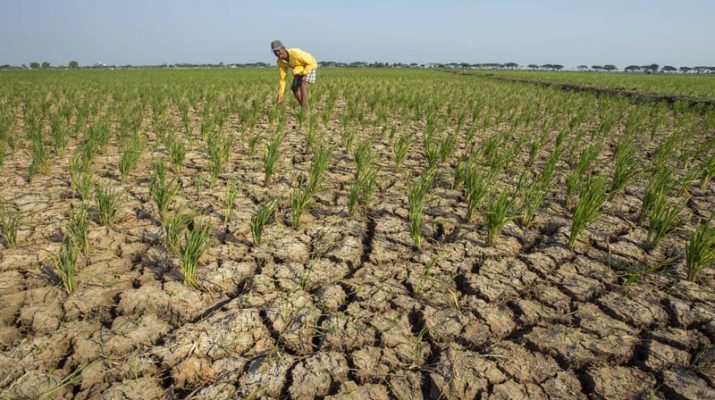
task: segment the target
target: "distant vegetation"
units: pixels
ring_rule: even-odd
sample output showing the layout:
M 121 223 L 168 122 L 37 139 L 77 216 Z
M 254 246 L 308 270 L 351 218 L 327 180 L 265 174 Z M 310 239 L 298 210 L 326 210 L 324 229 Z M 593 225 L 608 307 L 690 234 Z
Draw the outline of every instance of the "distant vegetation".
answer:
M 458 63 L 401 63 L 356 61 L 352 62 L 326 61 L 319 61 L 320 67 L 346 67 L 369 68 L 423 68 L 456 69 L 505 70 L 557 71 L 565 70 L 575 70 L 560 64 L 534 64 L 520 65 L 514 62 L 500 63 L 468 63 L 464 62 Z M 0 69 L 46 69 L 55 68 L 62 69 L 71 68 L 120 69 L 145 68 L 213 68 L 274 67 L 273 63 L 258 62 L 250 63 L 232 63 L 226 64 L 222 62 L 217 64 L 207 63 L 200 64 L 186 63 L 151 65 L 110 65 L 100 62 L 91 65 L 81 66 L 78 62 L 73 60 L 66 65 L 53 66 L 48 62 L 33 62 L 19 66 L 6 64 L 0 65 Z M 655 64 L 647 65 L 630 65 L 623 68 L 623 72 L 630 73 L 657 73 L 710 74 L 715 73 L 715 66 L 683 66 L 677 67 L 669 65 L 660 66 Z M 574 69 L 584 72 L 619 72 L 620 68 L 612 64 L 602 65 L 579 65 Z

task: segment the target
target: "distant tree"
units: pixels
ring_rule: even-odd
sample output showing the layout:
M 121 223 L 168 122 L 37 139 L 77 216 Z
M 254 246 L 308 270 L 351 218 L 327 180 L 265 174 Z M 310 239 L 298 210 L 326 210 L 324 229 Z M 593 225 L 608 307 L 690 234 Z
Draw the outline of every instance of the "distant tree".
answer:
M 654 73 L 658 71 L 659 65 L 657 64 L 650 64 L 652 65 L 647 65 L 641 66 L 641 69 L 650 73 Z
M 691 71 L 692 71 L 692 69 L 691 67 L 683 66 L 684 67 L 680 67 L 679 69 L 681 73 L 687 73 Z
M 633 72 L 638 71 L 642 68 L 636 65 L 631 65 L 625 68 L 624 69 L 625 72 Z
M 539 66 L 535 64 L 529 64 L 527 67 L 530 69 L 535 70 L 535 69 L 539 69 Z
M 42 62 L 41 67 L 43 69 L 49 69 L 50 67 L 50 63 L 46 61 L 44 62 Z
M 614 65 L 608 64 L 603 66 L 603 69 L 609 72 L 611 72 L 617 70 L 617 67 Z
M 592 65 L 591 68 L 592 69 L 596 71 L 600 71 L 603 70 L 603 66 L 597 65 Z
M 74 69 L 79 67 L 79 63 L 76 61 L 73 60 L 69 62 L 68 67 Z
M 580 65 L 576 68 L 580 71 L 585 71 L 589 69 L 590 68 L 586 65 Z
M 31 62 L 30 64 L 30 68 L 32 69 L 36 69 L 40 68 L 40 64 L 37 62 Z
M 513 69 L 519 67 L 519 64 L 518 64 L 514 62 L 509 62 L 504 64 L 504 67 L 511 69 Z
M 555 64 L 554 66 L 553 64 L 553 69 L 558 71 L 564 68 L 564 66 L 563 65 Z
M 676 68 L 672 66 L 666 65 L 661 68 L 661 71 L 664 72 L 669 73 L 677 71 L 677 68 Z

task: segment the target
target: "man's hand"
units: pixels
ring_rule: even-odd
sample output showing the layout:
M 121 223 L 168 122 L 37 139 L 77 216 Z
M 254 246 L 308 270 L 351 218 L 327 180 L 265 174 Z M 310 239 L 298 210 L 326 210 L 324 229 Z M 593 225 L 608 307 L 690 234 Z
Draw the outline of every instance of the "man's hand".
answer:
M 280 105 L 282 104 L 283 100 L 283 96 L 280 96 L 280 94 L 277 98 L 277 104 Z

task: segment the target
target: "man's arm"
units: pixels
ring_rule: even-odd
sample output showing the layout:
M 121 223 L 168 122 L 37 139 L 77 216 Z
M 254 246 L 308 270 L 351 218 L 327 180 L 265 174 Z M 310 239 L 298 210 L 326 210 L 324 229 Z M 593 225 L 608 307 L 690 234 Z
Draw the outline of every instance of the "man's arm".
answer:
M 310 54 L 302 50 L 298 49 L 293 49 L 291 54 L 296 61 L 297 65 L 293 70 L 293 75 L 307 75 L 314 69 L 318 66 L 315 58 Z
M 279 88 L 277 100 L 279 104 L 282 102 L 285 90 L 286 84 L 286 78 L 288 70 L 288 67 L 283 65 L 282 65 L 279 60 L 278 64 L 279 76 Z

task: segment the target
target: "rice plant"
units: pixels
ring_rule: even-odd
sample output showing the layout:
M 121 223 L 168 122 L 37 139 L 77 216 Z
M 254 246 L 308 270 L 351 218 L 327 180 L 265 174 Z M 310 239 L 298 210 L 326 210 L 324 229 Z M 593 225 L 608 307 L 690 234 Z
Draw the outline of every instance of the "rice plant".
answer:
M 709 219 L 701 221 L 690 235 L 686 248 L 686 258 L 687 280 L 692 281 L 697 280 L 700 274 L 703 269 L 713 265 L 715 262 L 715 227 L 710 226 L 714 216 L 712 214 Z
M 566 182 L 567 189 L 566 194 L 566 198 L 568 199 L 573 195 L 579 192 L 583 183 L 584 176 L 592 163 L 601 151 L 602 142 L 597 143 L 589 146 L 582 151 L 576 166 L 569 177 Z
M 639 160 L 636 154 L 636 147 L 630 139 L 625 138 L 618 141 L 615 146 L 614 155 L 615 166 L 610 191 L 614 195 L 618 193 L 639 176 L 642 170 Z
M 581 235 L 584 229 L 604 213 L 603 206 L 608 198 L 607 176 L 590 176 L 584 186 L 585 186 L 573 211 L 571 232 L 568 243 L 568 248 L 573 249 L 579 236 Z
M 456 142 L 455 135 L 449 133 L 445 133 L 443 138 L 440 143 L 439 150 L 440 161 L 445 162 L 450 159 L 454 151 L 456 146 Z
M 49 169 L 49 162 L 50 156 L 48 151 L 42 140 L 41 133 L 37 136 L 32 136 L 32 158 L 29 170 L 29 177 L 31 181 L 37 174 L 45 174 Z
M 638 217 L 638 222 L 643 223 L 652 214 L 652 210 L 658 201 L 666 196 L 669 191 L 674 185 L 672 178 L 672 173 L 670 169 L 664 168 L 657 168 L 650 176 L 646 184 L 641 207 Z
M 60 156 L 63 155 L 66 150 L 69 140 L 69 134 L 66 120 L 58 113 L 53 113 L 50 117 L 50 135 L 52 138 L 55 154 Z
M 277 161 L 278 162 L 281 152 L 281 146 L 285 136 L 282 132 L 276 131 L 271 137 L 263 157 L 264 171 L 264 181 L 266 186 L 270 184 L 271 178 L 274 172 Z
M 5 242 L 8 247 L 15 245 L 17 240 L 17 233 L 20 217 L 19 212 L 10 209 L 0 202 L 0 231 Z
M 358 176 L 353 183 L 350 189 L 348 200 L 348 210 L 351 214 L 358 203 L 367 204 L 377 186 L 378 171 L 375 167 L 371 165 Z
M 393 150 L 395 158 L 395 163 L 396 167 L 400 167 L 400 166 L 406 157 L 410 146 L 414 139 L 414 135 L 411 133 L 403 133 L 393 144 Z
M 231 218 L 235 205 L 235 201 L 238 194 L 238 186 L 236 180 L 229 180 L 226 186 L 225 192 L 224 205 L 224 218 L 225 222 L 229 222 Z
M 423 211 L 427 195 L 432 186 L 434 178 L 434 170 L 426 170 L 416 181 L 409 185 L 408 190 L 408 221 L 410 234 L 417 248 L 421 249 L 421 234 Z
M 464 194 L 466 202 L 467 210 L 465 217 L 465 221 L 470 222 L 474 214 L 489 190 L 492 175 L 486 172 L 482 171 L 480 167 L 474 162 L 468 162 L 464 169 Z
M 122 179 L 126 179 L 128 174 L 136 170 L 139 159 L 144 150 L 144 141 L 138 134 L 134 134 L 122 151 L 119 162 L 118 167 Z
M 526 170 L 521 176 L 517 193 L 519 202 L 518 215 L 519 221 L 522 226 L 528 226 L 532 223 L 542 206 L 547 195 L 547 190 L 542 184 L 543 175 L 537 178 L 533 176 L 533 172 Z
M 98 216 L 100 224 L 110 226 L 114 223 L 118 209 L 118 207 L 120 200 L 119 192 L 113 190 L 109 187 L 97 184 L 95 188 L 95 200 L 98 212 Z
M 324 173 L 330 164 L 333 149 L 327 144 L 322 141 L 316 145 L 314 151 L 314 156 L 313 161 L 309 170 L 309 176 L 308 185 L 313 195 L 317 194 L 321 185 Z
M 261 244 L 263 230 L 271 221 L 277 203 L 277 199 L 272 199 L 266 202 L 265 202 L 257 209 L 256 213 L 252 216 L 250 225 L 253 241 L 256 246 Z
M 166 173 L 166 166 L 160 161 L 154 164 L 155 173 L 151 183 L 149 193 L 154 201 L 159 215 L 159 219 L 162 221 L 171 204 L 171 203 L 179 190 L 179 186 L 173 181 L 167 182 Z
M 211 180 L 210 181 L 210 186 L 214 185 L 218 177 L 223 171 L 225 166 L 228 161 L 233 145 L 233 136 L 221 132 L 209 136 L 207 149 L 209 162 L 208 163 L 208 168 Z
M 648 227 L 648 235 L 647 239 L 648 245 L 654 249 L 663 237 L 675 230 L 680 221 L 680 216 L 685 207 L 686 203 L 682 201 L 677 203 L 673 203 L 668 201 L 665 196 L 661 196 L 656 201 L 650 212 L 650 223 Z
M 195 279 L 199 259 L 203 254 L 210 243 L 212 238 L 211 225 L 207 224 L 197 224 L 193 229 L 185 234 L 185 241 L 181 249 L 180 259 L 181 263 L 181 270 L 184 277 L 184 283 L 189 286 L 193 286 L 196 284 Z
M 176 139 L 170 141 L 167 148 L 169 155 L 170 160 L 174 169 L 175 173 L 180 174 L 183 168 L 183 164 L 185 159 L 186 153 L 186 145 L 184 140 Z
M 193 215 L 179 212 L 175 212 L 168 215 L 161 221 L 164 232 L 164 241 L 167 249 L 174 254 L 178 254 L 181 247 L 181 240 L 185 231 L 193 219 Z
M 58 254 L 55 258 L 55 269 L 60 279 L 67 294 L 70 295 L 76 291 L 77 285 L 77 276 L 78 270 L 77 261 L 80 251 L 80 250 L 72 241 L 64 241 L 60 249 Z
M 490 246 L 494 245 L 497 236 L 506 222 L 511 218 L 509 213 L 512 213 L 513 197 L 510 193 L 504 191 L 497 195 L 488 206 L 485 212 L 486 216 L 487 236 L 486 243 Z
M 701 187 L 704 189 L 707 185 L 715 176 L 715 151 L 711 156 L 704 160 L 701 166 Z M 1 169 L 1 162 L 0 167 Z
M 101 154 L 105 154 L 107 150 L 111 136 L 110 121 L 105 118 L 94 121 L 87 131 L 87 139 L 97 150 Z
M 312 200 L 313 193 L 312 193 L 308 184 L 303 180 L 299 180 L 298 184 L 294 188 L 289 199 L 292 215 L 292 225 L 293 229 L 297 229 L 299 225 L 301 216 Z
M 88 213 L 86 207 L 83 205 L 74 211 L 70 211 L 65 228 L 65 238 L 81 251 L 86 251 L 89 247 L 89 222 Z

